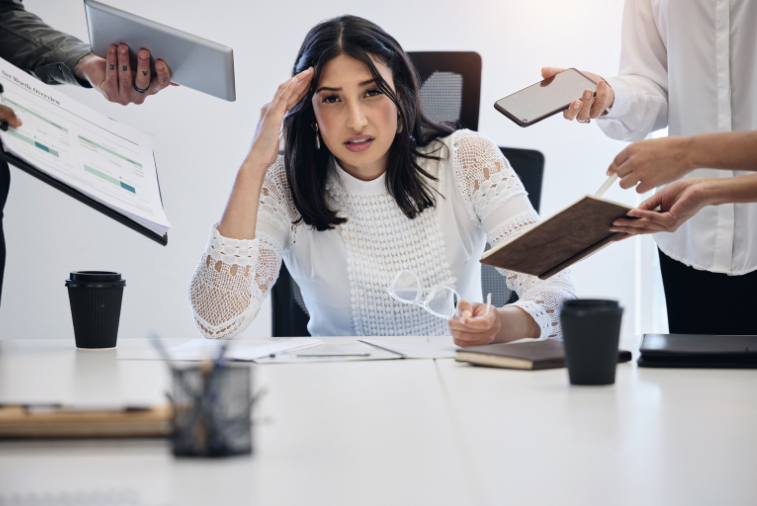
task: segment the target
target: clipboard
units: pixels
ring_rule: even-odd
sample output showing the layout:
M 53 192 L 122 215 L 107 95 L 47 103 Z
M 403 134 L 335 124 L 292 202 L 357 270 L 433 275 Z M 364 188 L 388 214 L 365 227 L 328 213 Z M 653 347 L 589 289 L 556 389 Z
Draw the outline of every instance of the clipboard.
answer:
M 88 196 L 76 189 L 34 167 L 25 161 L 5 151 L 2 141 L 0 141 L 0 159 L 42 181 L 80 202 L 105 215 L 162 245 L 166 246 L 168 242 L 168 237 L 167 233 L 160 235 L 128 217 Z M 161 196 L 161 206 L 162 204 L 162 194 Z

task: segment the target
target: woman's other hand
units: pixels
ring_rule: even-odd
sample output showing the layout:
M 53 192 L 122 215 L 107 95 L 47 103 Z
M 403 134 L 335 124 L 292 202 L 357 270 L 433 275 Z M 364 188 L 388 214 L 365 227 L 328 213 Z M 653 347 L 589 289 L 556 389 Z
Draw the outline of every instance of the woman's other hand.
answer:
M 563 113 L 565 119 L 570 121 L 575 120 L 586 123 L 588 119 L 595 119 L 601 115 L 609 108 L 613 105 L 615 96 L 612 87 L 600 76 L 589 72 L 583 71 L 581 72 L 597 83 L 596 98 L 592 89 L 587 88 L 581 97 L 572 102 L 568 108 Z M 541 69 L 542 78 L 547 79 L 565 70 L 564 68 L 545 67 Z
M 449 326 L 454 340 L 454 344 L 458 346 L 465 347 L 485 345 L 493 342 L 501 329 L 501 325 L 496 308 L 492 307 L 488 307 L 486 303 L 476 303 L 472 304 L 466 301 L 462 300 L 458 304 L 458 314 L 461 315 L 459 319 L 449 320 Z
M 21 120 L 16 116 L 14 110 L 4 105 L 0 105 L 0 121 L 7 123 L 10 127 L 17 128 L 21 126 L 22 124 Z
M 708 186 L 712 180 L 711 178 L 690 178 L 676 181 L 662 189 L 646 200 L 636 209 L 629 211 L 628 215 L 638 219 L 618 219 L 614 221 L 611 231 L 616 232 L 624 232 L 630 235 L 647 234 L 661 232 L 674 232 L 687 220 L 693 216 L 705 206 L 710 204 Z M 660 211 L 654 211 L 659 205 Z
M 635 187 L 638 193 L 643 193 L 657 187 L 679 179 L 688 173 L 694 168 L 689 161 L 689 154 L 691 150 L 691 138 L 672 136 L 656 139 L 650 139 L 632 143 L 620 152 L 615 158 L 606 173 L 608 176 L 617 173 L 620 179 L 620 188 L 627 189 Z
M 278 88 L 271 102 L 262 107 L 259 121 L 255 131 L 251 148 L 246 161 L 251 163 L 264 172 L 275 162 L 279 152 L 279 138 L 283 121 L 287 112 L 293 108 L 308 92 L 314 71 L 311 67 L 281 84 Z

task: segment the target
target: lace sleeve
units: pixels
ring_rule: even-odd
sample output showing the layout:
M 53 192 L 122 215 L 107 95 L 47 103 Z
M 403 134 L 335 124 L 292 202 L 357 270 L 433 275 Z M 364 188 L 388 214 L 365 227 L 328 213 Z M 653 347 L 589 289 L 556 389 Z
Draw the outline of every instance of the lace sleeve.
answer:
M 258 313 L 263 301 L 276 281 L 280 270 L 283 250 L 291 225 L 287 210 L 287 185 L 281 181 L 283 163 L 279 160 L 268 171 L 260 199 L 255 240 L 240 240 L 223 237 L 217 230 L 217 225 L 213 226 L 207 246 L 191 280 L 189 288 L 190 302 L 196 327 L 203 336 L 210 339 L 231 339 L 244 330 Z
M 493 248 L 517 234 L 530 225 L 538 222 L 539 218 L 526 197 L 527 193 L 521 182 L 496 144 L 482 135 L 462 130 L 453 144 L 456 183 L 461 192 L 471 219 L 480 224 L 486 232 L 488 242 Z M 519 299 L 515 304 L 532 316 L 541 329 L 540 338 L 562 338 L 562 333 L 559 321 L 559 308 L 564 300 L 576 298 L 576 293 L 566 269 L 548 280 L 503 269 L 497 269 L 506 279 L 507 287 L 518 294 Z
M 569 269 L 564 270 L 545 281 L 537 277 L 508 270 L 497 268 L 497 271 L 505 277 L 508 288 L 518 293 L 519 299 L 514 304 L 528 313 L 541 328 L 540 338 L 562 338 L 562 331 L 559 320 L 559 308 L 565 300 L 573 299 L 577 297 L 575 290 L 569 276 Z M 534 210 L 523 212 L 514 216 L 491 231 L 487 231 L 487 241 L 494 247 L 516 235 L 532 224 L 536 223 L 539 219 Z
M 506 203 L 515 196 L 528 194 L 521 182 L 498 147 L 489 139 L 477 133 L 466 130 L 459 132 L 453 143 L 453 147 L 456 183 L 462 195 L 471 219 L 482 224 L 495 209 Z

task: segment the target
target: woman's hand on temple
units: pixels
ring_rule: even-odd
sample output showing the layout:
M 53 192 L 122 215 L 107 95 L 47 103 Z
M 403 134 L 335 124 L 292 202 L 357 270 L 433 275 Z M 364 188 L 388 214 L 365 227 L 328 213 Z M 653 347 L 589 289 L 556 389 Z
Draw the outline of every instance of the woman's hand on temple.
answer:
M 457 346 L 465 347 L 483 345 L 493 342 L 500 330 L 501 326 L 497 311 L 495 307 L 490 307 L 487 314 L 487 304 L 481 303 L 470 304 L 468 301 L 460 301 L 458 305 L 458 314 L 461 315 L 459 319 L 454 320 L 450 320 L 449 325 L 451 333 Z
M 676 181 L 668 185 L 643 202 L 638 208 L 629 211 L 628 215 L 638 219 L 618 219 L 613 222 L 611 232 L 625 232 L 629 235 L 647 234 L 661 232 L 674 232 L 685 222 L 710 203 L 707 188 L 710 178 L 690 178 Z M 654 211 L 659 205 L 660 211 Z
M 601 76 L 585 71 L 581 72 L 597 83 L 596 97 L 591 89 L 587 88 L 583 93 L 582 97 L 572 102 L 569 107 L 563 113 L 565 119 L 569 120 L 577 120 L 584 123 L 588 119 L 595 119 L 604 113 L 607 109 L 613 105 L 615 96 L 612 88 Z M 541 69 L 542 78 L 547 79 L 565 70 L 564 68 L 545 67 Z
M 275 162 L 279 152 L 279 138 L 283 121 L 287 112 L 293 108 L 308 93 L 314 70 L 310 67 L 279 86 L 271 102 L 262 107 L 259 121 L 255 131 L 251 148 L 246 161 L 264 172 Z

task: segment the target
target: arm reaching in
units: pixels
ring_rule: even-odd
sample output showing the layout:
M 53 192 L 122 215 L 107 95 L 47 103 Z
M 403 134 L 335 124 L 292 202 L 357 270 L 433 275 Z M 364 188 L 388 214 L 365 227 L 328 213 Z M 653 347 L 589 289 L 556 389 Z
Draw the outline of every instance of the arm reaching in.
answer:
M 727 132 L 695 135 L 688 137 L 680 137 L 674 136 L 657 139 L 650 139 L 632 143 L 619 153 L 607 170 L 607 175 L 617 173 L 620 178 L 620 186 L 625 189 L 636 187 L 637 193 L 642 193 L 676 180 L 698 168 L 710 168 L 726 170 L 738 170 L 757 171 L 757 130 L 743 132 Z
M 624 232 L 630 235 L 647 234 L 661 232 L 674 232 L 685 222 L 707 205 L 718 205 L 726 203 L 742 203 L 757 202 L 757 174 L 720 179 L 716 178 L 690 178 L 677 181 L 667 186 L 645 201 L 636 209 L 630 211 L 628 215 L 639 219 L 619 219 L 614 222 L 611 231 Z M 659 206 L 660 212 L 653 211 Z

